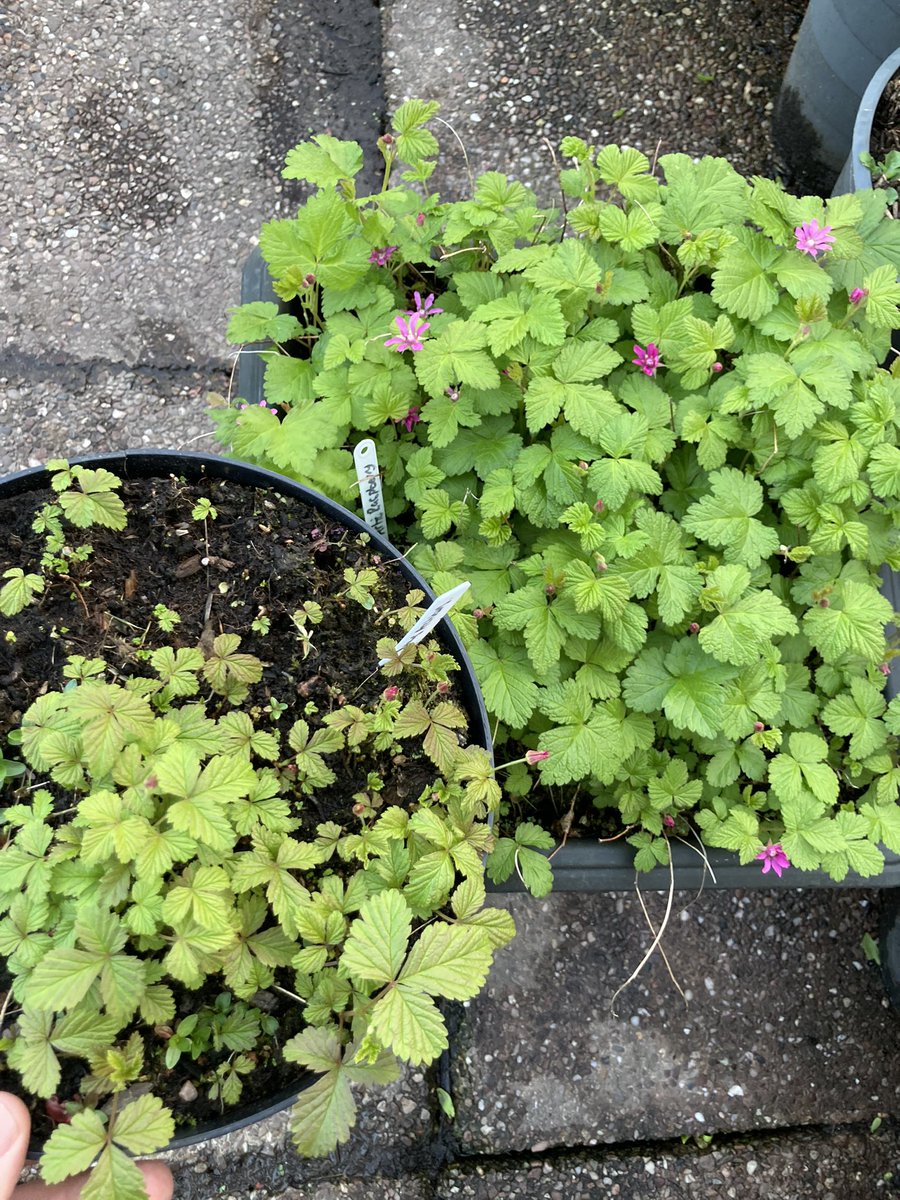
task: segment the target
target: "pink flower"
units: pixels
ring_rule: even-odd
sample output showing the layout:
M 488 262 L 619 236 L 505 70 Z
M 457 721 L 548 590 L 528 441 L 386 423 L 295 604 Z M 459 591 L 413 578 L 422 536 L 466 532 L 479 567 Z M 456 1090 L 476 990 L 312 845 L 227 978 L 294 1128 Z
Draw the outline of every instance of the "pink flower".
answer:
M 421 420 L 419 406 L 412 406 L 404 418 L 400 421 L 405 427 L 408 432 L 412 432 L 413 427 Z
M 383 248 L 373 248 L 368 259 L 369 262 L 379 266 L 386 266 L 390 258 L 397 250 L 398 246 L 387 246 Z
M 719 361 L 715 361 L 712 365 L 712 371 L 716 373 L 721 373 L 723 369 L 723 364 Z
M 418 227 L 423 226 L 425 221 L 425 212 L 419 212 L 416 217 L 416 223 Z
M 640 367 L 644 374 L 653 378 L 658 367 L 662 366 L 658 347 L 652 341 L 645 349 L 638 345 L 633 346 L 635 357 L 632 362 Z
M 525 760 L 527 764 L 532 766 L 546 760 L 550 757 L 550 752 L 545 750 L 528 750 L 525 755 Z
M 428 323 L 422 322 L 418 316 L 410 315 L 406 320 L 401 316 L 394 318 L 399 330 L 399 335 L 386 341 L 384 345 L 395 348 L 400 352 L 407 350 L 417 351 L 422 349 L 421 335 L 430 327 Z
M 429 294 L 423 301 L 418 291 L 414 291 L 415 309 L 407 312 L 407 316 L 417 316 L 424 318 L 441 314 L 444 310 L 432 306 L 435 298 L 433 293 Z
M 820 251 L 824 252 L 830 249 L 831 245 L 835 240 L 831 233 L 831 226 L 819 227 L 818 221 L 814 218 L 795 228 L 794 232 L 797 249 L 810 255 L 815 258 Z
M 790 862 L 780 843 L 773 844 L 770 840 L 766 846 L 757 854 L 756 859 L 763 860 L 762 873 L 767 874 L 771 868 L 781 878 L 783 868 L 790 867 Z
M 852 305 L 857 305 L 867 298 L 869 293 L 868 289 L 856 288 L 849 293 L 849 300 Z

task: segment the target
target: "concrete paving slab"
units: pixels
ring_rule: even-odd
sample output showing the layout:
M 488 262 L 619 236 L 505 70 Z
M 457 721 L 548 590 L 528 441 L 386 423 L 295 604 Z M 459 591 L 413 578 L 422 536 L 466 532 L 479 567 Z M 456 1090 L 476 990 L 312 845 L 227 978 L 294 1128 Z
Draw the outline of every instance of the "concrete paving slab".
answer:
M 320 1185 L 334 1188 L 344 1181 L 382 1179 L 383 1190 L 373 1192 L 373 1200 L 391 1200 L 398 1181 L 412 1180 L 416 1175 L 434 1174 L 447 1155 L 438 1133 L 438 1107 L 431 1073 L 406 1068 L 395 1084 L 367 1090 L 354 1088 L 358 1106 L 358 1120 L 349 1140 L 329 1157 L 312 1161 L 298 1157 L 291 1144 L 288 1111 L 218 1138 L 163 1155 L 175 1172 L 177 1200 L 200 1200 L 223 1196 L 222 1185 L 236 1197 L 279 1194 L 292 1187 L 303 1200 L 329 1200 L 345 1193 L 315 1190 Z M 410 1190 L 411 1200 L 418 1200 L 418 1191 Z
M 414 0 L 383 0 L 385 39 L 385 85 L 390 109 L 411 96 L 440 100 L 443 118 L 457 129 L 475 173 L 490 169 L 510 174 L 535 188 L 545 203 L 559 202 L 552 156 L 563 136 L 574 133 L 600 145 L 611 142 L 634 146 L 648 153 L 726 154 L 746 173 L 770 172 L 775 166 L 767 119 L 792 47 L 792 38 L 806 9 L 806 0 L 723 0 L 714 4 L 689 0 L 668 4 L 644 4 L 629 0 L 545 0 L 524 4 L 517 0 L 434 0 L 426 6 Z M 434 177 L 435 186 L 448 197 L 457 196 L 466 188 L 466 167 L 461 151 L 445 131 L 446 155 Z
M 307 0 L 129 0 L 16 0 L 0 22 L 4 83 L 0 100 L 0 287 L 7 309 L 0 321 L 0 349 L 40 357 L 63 350 L 69 358 L 170 368 L 225 360 L 225 308 L 239 300 L 240 270 L 262 223 L 278 210 L 283 152 L 313 130 L 377 130 L 380 117 L 378 13 L 375 5 Z
M 484 993 L 464 1008 L 452 1047 L 451 1088 L 457 1112 L 455 1130 L 462 1152 L 492 1154 L 731 1131 L 859 1121 L 896 1111 L 900 1097 L 900 1023 L 888 1006 L 878 968 L 866 962 L 859 945 L 864 934 L 878 930 L 877 894 L 854 892 L 768 892 L 679 894 L 663 946 L 688 1002 L 682 1001 L 658 956 L 609 1008 L 651 940 L 636 897 L 626 894 L 551 896 L 538 904 L 519 897 L 503 897 L 519 928 L 517 939 L 499 955 Z M 657 925 L 666 897 L 651 892 L 644 898 Z
M 194 369 L 175 371 L 130 368 L 100 363 L 56 366 L 34 361 L 4 365 L 0 358 L 0 475 L 44 463 L 49 457 L 71 457 L 108 450 L 148 447 L 217 451 L 206 400 L 210 390 L 224 394 L 229 383 L 226 371 Z
M 897 1195 L 900 1178 L 900 1135 L 895 1127 L 873 1135 L 865 1131 L 800 1132 L 780 1137 L 733 1143 L 701 1154 L 689 1148 L 678 1152 L 564 1156 L 550 1160 L 533 1159 L 507 1164 L 460 1163 L 449 1169 L 438 1183 L 437 1200 L 606 1200 L 698 1200 L 699 1196 L 719 1200 L 876 1200 Z

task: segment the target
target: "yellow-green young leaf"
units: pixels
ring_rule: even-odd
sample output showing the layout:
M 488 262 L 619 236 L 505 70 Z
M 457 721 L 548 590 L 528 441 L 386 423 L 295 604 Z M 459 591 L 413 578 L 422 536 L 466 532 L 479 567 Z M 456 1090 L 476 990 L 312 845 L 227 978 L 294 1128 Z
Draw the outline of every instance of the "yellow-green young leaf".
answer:
M 400 985 L 390 990 L 375 1003 L 370 1016 L 370 1031 L 381 1044 L 414 1066 L 430 1063 L 439 1056 L 448 1045 L 446 1028 L 443 1018 L 431 999 L 419 992 Z
M 88 1168 L 106 1144 L 106 1127 L 101 1115 L 91 1109 L 73 1115 L 69 1124 L 61 1124 L 56 1127 L 45 1145 L 41 1160 L 41 1175 L 46 1183 L 57 1183 Z
M 405 957 L 412 926 L 412 910 L 397 890 L 390 889 L 370 898 L 361 906 L 360 916 L 353 921 L 341 955 L 340 974 L 344 977 L 350 977 L 372 984 L 388 983 L 396 979 Z
M 320 1080 L 302 1092 L 291 1110 L 290 1124 L 294 1145 L 298 1153 L 306 1157 L 319 1157 L 330 1153 L 340 1144 L 346 1142 L 356 1118 L 356 1108 L 347 1078 L 341 1070 L 329 1070 Z
M 486 933 L 494 950 L 498 949 L 508 944 L 515 937 L 516 930 L 512 916 L 504 910 L 491 908 L 482 910 L 467 917 L 462 923 L 471 926 L 476 927 Z
M 11 616 L 19 612 L 31 602 L 34 597 L 44 591 L 44 582 L 43 577 L 35 574 L 27 574 L 20 568 L 13 568 L 3 573 L 3 577 L 9 581 L 0 588 L 0 615 Z
M 472 917 L 483 908 L 486 897 L 485 887 L 482 879 L 475 877 L 464 880 L 454 891 L 451 900 L 451 906 L 457 921 L 464 921 Z
M 87 1183 L 81 1191 L 81 1200 L 144 1200 L 147 1195 L 143 1172 L 139 1168 L 122 1150 L 115 1146 L 109 1146 L 103 1152 Z
M 121 1109 L 112 1128 L 112 1139 L 134 1155 L 151 1154 L 166 1147 L 174 1135 L 174 1121 L 172 1115 L 156 1095 L 144 1094 Z
M 699 641 L 704 650 L 720 661 L 741 665 L 748 665 L 758 660 L 764 650 L 772 640 L 782 635 L 797 633 L 797 622 L 789 610 L 771 592 L 750 592 L 726 608 L 722 609 L 712 622 L 700 630 Z
M 47 954 L 38 964 L 28 980 L 28 1001 L 33 1007 L 47 1011 L 58 1011 L 76 1006 L 84 997 L 100 973 L 105 961 L 103 955 L 93 952 L 74 948 L 58 947 Z
M 51 1036 L 52 1044 L 63 1053 L 86 1058 L 91 1052 L 111 1043 L 121 1024 L 111 1017 L 98 1015 L 95 1011 L 85 1010 L 72 1011 L 60 1018 L 54 1025 Z
M 342 1049 L 336 1029 L 324 1027 L 316 1028 L 308 1027 L 285 1043 L 283 1054 L 288 1062 L 297 1063 L 313 1071 L 321 1073 L 335 1070 L 341 1065 Z
M 8 1065 L 18 1071 L 25 1087 L 31 1092 L 43 1098 L 49 1097 L 57 1091 L 61 1076 L 61 1065 L 48 1040 L 29 1040 L 20 1035 L 6 1053 Z M 49 1014 L 42 1014 L 47 1016 L 49 1022 Z
M 492 949 L 486 933 L 473 927 L 441 924 L 428 926 L 414 945 L 400 974 L 399 983 L 406 988 L 418 989 L 431 995 L 457 1000 L 467 1000 L 477 994 L 483 986 L 492 960 Z

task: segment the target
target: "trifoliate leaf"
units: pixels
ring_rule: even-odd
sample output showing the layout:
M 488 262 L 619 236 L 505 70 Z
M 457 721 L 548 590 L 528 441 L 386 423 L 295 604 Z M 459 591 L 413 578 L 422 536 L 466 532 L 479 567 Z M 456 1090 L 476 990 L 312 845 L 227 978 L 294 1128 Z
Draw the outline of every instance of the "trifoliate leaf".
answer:
M 843 736 L 850 736 L 850 754 L 857 759 L 862 759 L 878 750 L 886 741 L 887 731 L 883 722 L 879 719 L 886 709 L 886 702 L 882 692 L 864 679 L 855 676 L 850 682 L 850 694 L 842 693 L 830 701 L 823 710 L 822 718 L 830 730 Z
M 799 628 L 793 615 L 772 592 L 750 592 L 721 610 L 714 619 L 700 630 L 699 641 L 704 650 L 720 661 L 743 665 L 748 665 L 756 661 L 771 642 L 782 635 L 796 633 Z
M 74 1114 L 69 1124 L 60 1124 L 54 1129 L 46 1143 L 41 1158 L 41 1175 L 46 1183 L 56 1183 L 87 1169 L 106 1144 L 106 1126 L 98 1113 L 89 1109 Z
M 470 647 L 470 657 L 482 687 L 486 704 L 489 710 L 512 728 L 521 728 L 527 723 L 537 703 L 538 689 L 533 670 L 523 649 L 506 644 L 500 654 L 489 641 L 479 640 Z
M 765 525 L 754 516 L 763 506 L 763 491 L 760 482 L 736 468 L 726 467 L 712 473 L 709 478 L 711 493 L 689 507 L 683 521 L 684 528 L 714 546 L 723 548 L 726 561 L 742 563 L 752 569 L 777 550 L 780 541 L 775 529 Z
M 827 607 L 816 606 L 810 609 L 803 618 L 803 630 L 827 663 L 837 662 L 845 654 L 860 655 L 871 663 L 883 660 L 885 648 L 885 626 L 893 614 L 893 607 L 874 587 L 849 580 L 840 584 L 829 598 Z

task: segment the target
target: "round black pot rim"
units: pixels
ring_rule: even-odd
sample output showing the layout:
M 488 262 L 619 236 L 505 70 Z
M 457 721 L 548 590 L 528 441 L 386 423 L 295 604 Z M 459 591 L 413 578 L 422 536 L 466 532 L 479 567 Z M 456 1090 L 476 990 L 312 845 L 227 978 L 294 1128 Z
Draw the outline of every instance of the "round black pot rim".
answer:
M 355 514 L 313 489 L 266 469 L 237 460 L 200 452 L 186 452 L 154 448 L 93 454 L 70 458 L 70 464 L 105 468 L 126 479 L 184 475 L 196 482 L 205 476 L 257 488 L 268 488 L 304 503 L 354 531 L 367 534 L 375 548 L 413 585 L 423 591 L 429 603 L 435 599 L 434 591 L 397 548 Z M 210 1121 L 177 1131 L 165 1150 L 175 1150 L 230 1133 L 282 1111 L 319 1078 L 313 1071 L 300 1071 L 293 1085 L 258 1103 L 234 1110 L 227 1121 Z M 470 740 L 482 744 L 492 758 L 492 746 L 489 719 L 473 667 L 457 631 L 445 616 L 432 631 L 460 664 L 459 692 L 470 717 Z M 13 497 L 48 485 L 52 473 L 46 467 L 32 467 L 0 478 L 0 497 Z M 42 1144 L 29 1144 L 29 1155 L 36 1159 L 42 1152 Z

